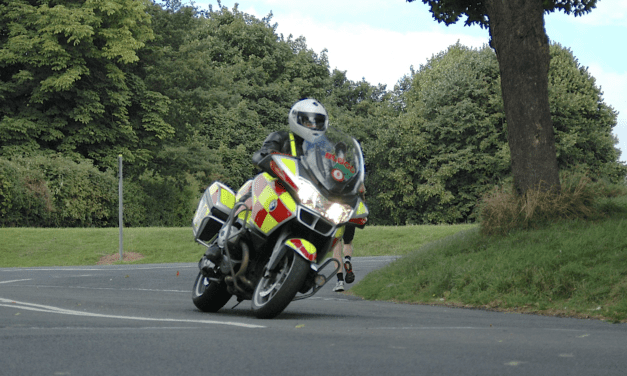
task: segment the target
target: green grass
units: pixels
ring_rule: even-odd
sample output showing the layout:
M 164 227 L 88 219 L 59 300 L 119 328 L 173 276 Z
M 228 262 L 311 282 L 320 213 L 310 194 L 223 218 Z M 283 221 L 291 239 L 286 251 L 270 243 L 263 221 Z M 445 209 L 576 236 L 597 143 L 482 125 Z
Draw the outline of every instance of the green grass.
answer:
M 0 228 L 0 267 L 72 266 L 77 265 L 95 265 L 104 255 L 119 254 L 119 230 L 115 228 L 68 228 L 64 229 L 38 228 Z M 197 262 L 204 251 L 203 247 L 194 242 L 191 228 L 124 228 L 123 235 L 125 252 L 137 252 L 145 257 L 132 263 L 160 263 Z M 405 255 L 417 249 L 422 245 L 472 227 L 475 225 L 444 226 L 415 226 L 395 227 L 369 226 L 362 230 L 357 230 L 354 242 L 356 256 Z
M 615 322 L 627 322 L 627 201 L 621 197 L 625 210 L 601 221 L 560 221 L 532 231 L 515 231 L 506 236 L 494 237 L 481 236 L 477 227 L 428 244 L 382 269 L 369 275 L 350 291 L 367 299 L 470 307 L 561 316 L 588 317 L 606 319 Z
M 104 256 L 119 253 L 119 230 L 115 228 L 68 228 L 64 229 L 42 228 L 0 228 L 0 235 L 1 241 L 0 248 L 0 267 L 70 266 L 79 265 L 94 265 Z M 155 263 L 188 262 L 198 261 L 203 252 L 202 247 L 193 242 L 192 228 L 125 228 L 123 232 L 124 252 L 138 252 L 146 257 L 133 263 Z

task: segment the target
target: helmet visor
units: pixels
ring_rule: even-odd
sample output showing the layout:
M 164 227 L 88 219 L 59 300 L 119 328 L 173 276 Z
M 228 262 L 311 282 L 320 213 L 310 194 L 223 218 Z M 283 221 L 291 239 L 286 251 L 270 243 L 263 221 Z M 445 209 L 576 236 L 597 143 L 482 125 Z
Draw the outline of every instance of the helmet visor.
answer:
M 296 115 L 296 119 L 298 124 L 307 128 L 314 130 L 318 130 L 320 131 L 325 130 L 326 121 L 326 117 L 324 114 L 299 111 Z

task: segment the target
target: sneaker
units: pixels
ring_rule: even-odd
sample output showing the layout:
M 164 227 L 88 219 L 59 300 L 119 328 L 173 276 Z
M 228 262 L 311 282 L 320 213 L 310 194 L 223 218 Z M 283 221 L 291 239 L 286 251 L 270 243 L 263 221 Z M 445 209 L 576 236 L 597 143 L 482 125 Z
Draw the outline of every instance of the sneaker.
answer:
M 344 281 L 338 281 L 336 285 L 333 290 L 335 292 L 341 292 L 345 291 L 344 286 Z
M 344 280 L 345 278 L 346 283 L 350 283 L 354 282 L 355 278 L 355 275 L 352 270 L 352 265 L 350 261 L 345 259 L 344 266 L 345 271 L 345 275 Z

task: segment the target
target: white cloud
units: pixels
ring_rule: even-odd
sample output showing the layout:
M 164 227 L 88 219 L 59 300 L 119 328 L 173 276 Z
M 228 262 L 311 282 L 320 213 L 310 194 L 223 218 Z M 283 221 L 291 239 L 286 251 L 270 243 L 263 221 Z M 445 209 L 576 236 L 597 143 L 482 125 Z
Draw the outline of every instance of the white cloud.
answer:
M 387 84 L 390 90 L 402 76 L 409 73 L 412 65 L 417 68 L 433 55 L 439 53 L 458 41 L 464 45 L 471 47 L 481 47 L 488 39 L 459 34 L 448 34 L 436 31 L 414 32 L 399 32 L 377 28 L 363 24 L 322 24 L 310 18 L 283 16 L 275 19 L 278 23 L 277 32 L 287 35 L 292 34 L 296 37 L 303 35 L 307 41 L 307 46 L 317 52 L 327 49 L 331 69 L 346 71 L 349 79 L 357 81 L 363 78 L 371 84 Z

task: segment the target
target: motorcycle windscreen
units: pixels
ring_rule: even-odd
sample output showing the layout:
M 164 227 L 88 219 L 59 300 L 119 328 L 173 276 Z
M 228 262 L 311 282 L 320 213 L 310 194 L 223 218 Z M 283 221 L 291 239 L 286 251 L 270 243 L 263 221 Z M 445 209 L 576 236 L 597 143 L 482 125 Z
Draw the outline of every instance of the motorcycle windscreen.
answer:
M 353 194 L 358 194 L 358 190 L 364 179 L 364 164 L 362 152 L 358 142 L 353 138 L 330 126 L 324 135 L 317 137 L 313 142 L 303 141 L 303 165 L 318 181 L 322 186 L 332 193 L 340 195 Z

